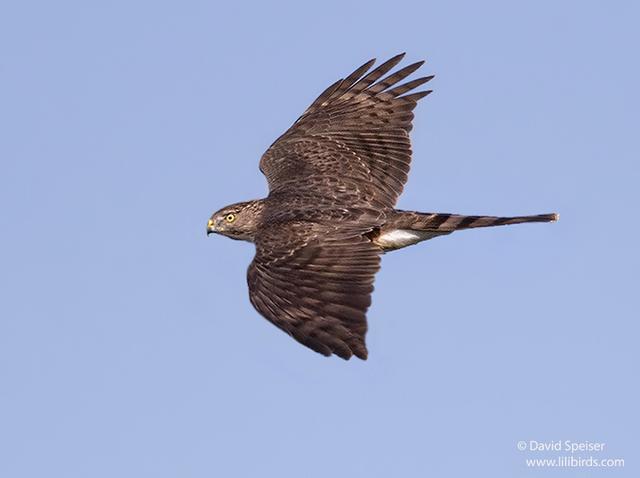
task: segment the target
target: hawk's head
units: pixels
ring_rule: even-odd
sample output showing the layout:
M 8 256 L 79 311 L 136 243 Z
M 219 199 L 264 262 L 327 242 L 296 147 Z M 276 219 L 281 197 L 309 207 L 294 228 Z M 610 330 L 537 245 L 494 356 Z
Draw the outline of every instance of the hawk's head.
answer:
M 214 233 L 225 235 L 233 239 L 242 240 L 253 242 L 258 224 L 259 224 L 263 207 L 263 201 L 250 201 L 233 204 L 221 209 L 213 214 L 208 222 L 207 229 L 207 235 Z

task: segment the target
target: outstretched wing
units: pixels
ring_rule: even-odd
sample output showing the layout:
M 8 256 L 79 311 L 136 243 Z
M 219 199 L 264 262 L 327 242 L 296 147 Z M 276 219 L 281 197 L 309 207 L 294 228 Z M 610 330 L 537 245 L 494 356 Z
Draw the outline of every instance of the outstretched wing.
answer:
M 263 316 L 304 345 L 324 355 L 335 354 L 346 360 L 355 355 L 363 360 L 367 358 L 365 339 L 367 327 L 366 312 L 370 305 L 375 273 L 379 270 L 380 264 L 379 250 L 368 240 L 359 235 L 342 234 L 327 237 L 328 231 L 319 230 L 317 225 L 306 223 L 291 223 L 284 225 L 270 227 L 262 232 L 256 243 L 257 253 L 248 271 L 248 281 L 251 303 Z
M 402 191 L 410 170 L 411 150 L 409 135 L 412 126 L 413 112 L 418 100 L 429 94 L 431 90 L 408 93 L 430 80 L 432 76 L 419 78 L 400 85 L 396 85 L 419 68 L 424 62 L 415 63 L 383 78 L 405 56 L 401 53 L 369 72 L 375 60 L 367 62 L 346 78 L 333 84 L 318 97 L 288 131 L 283 134 L 267 151 L 260 160 L 260 168 L 267 178 L 271 193 L 298 191 L 330 196 L 342 203 L 384 207 L 393 207 Z

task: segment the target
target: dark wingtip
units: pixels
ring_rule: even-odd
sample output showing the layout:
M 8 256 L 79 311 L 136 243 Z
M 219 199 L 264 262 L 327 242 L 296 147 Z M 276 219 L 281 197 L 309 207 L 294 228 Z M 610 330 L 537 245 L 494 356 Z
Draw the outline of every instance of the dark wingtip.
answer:
M 367 70 L 376 63 L 377 59 L 375 56 L 374 58 L 372 58 L 363 64 L 364 65 L 362 66 L 367 65 Z
M 346 352 L 346 351 L 337 350 L 333 350 L 332 353 L 344 360 L 349 361 L 352 356 L 353 355 L 351 351 Z M 328 356 L 330 355 L 332 354 L 328 354 Z
M 357 347 L 354 351 L 353 349 L 353 354 L 358 358 L 364 361 L 366 361 L 368 357 L 368 351 L 365 345 L 361 346 L 363 347 Z
M 416 102 L 425 97 L 429 95 L 434 91 L 432 90 L 424 90 L 426 91 L 421 91 L 409 94 L 402 97 L 404 99 L 410 100 Z

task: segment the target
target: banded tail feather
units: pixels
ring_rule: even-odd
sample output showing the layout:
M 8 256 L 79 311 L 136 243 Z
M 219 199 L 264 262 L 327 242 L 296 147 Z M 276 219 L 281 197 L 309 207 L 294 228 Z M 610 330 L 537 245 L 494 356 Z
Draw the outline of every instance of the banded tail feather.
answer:
M 398 249 L 459 230 L 475 228 L 488 227 L 525 223 L 544 222 L 554 222 L 559 219 L 559 215 L 554 213 L 524 216 L 505 217 L 489 216 L 471 216 L 441 213 L 424 213 L 396 210 L 394 214 L 384 226 L 371 237 L 372 241 L 380 247 L 384 252 Z
M 526 223 L 542 222 L 544 223 L 558 221 L 559 215 L 555 213 L 521 216 L 505 217 L 449 214 L 441 213 L 421 213 L 409 212 L 405 220 L 409 222 L 409 229 L 423 231 L 428 231 L 448 233 L 453 231 L 473 228 L 488 227 Z

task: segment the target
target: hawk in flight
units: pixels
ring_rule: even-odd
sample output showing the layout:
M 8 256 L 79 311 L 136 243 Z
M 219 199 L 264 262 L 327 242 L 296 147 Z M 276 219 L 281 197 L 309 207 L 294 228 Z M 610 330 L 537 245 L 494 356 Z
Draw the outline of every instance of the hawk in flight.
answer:
M 269 183 L 268 198 L 233 204 L 214 213 L 208 222 L 207 231 L 255 243 L 256 255 L 248 270 L 250 301 L 260 314 L 304 345 L 326 356 L 335 354 L 346 360 L 354 355 L 363 360 L 367 358 L 365 339 L 367 328 L 366 313 L 371 301 L 375 274 L 379 270 L 381 254 L 464 229 L 534 222 L 552 222 L 558 220 L 558 214 L 503 217 L 414 212 L 394 209 L 408 176 L 412 154 L 409 135 L 417 102 L 432 91 L 413 91 L 434 77 L 430 75 L 399 84 L 425 62 L 418 62 L 388 74 L 404 57 L 401 53 L 372 70 L 375 59 L 367 62 L 345 78 L 329 86 L 307 109 L 288 130 L 273 143 L 260 159 L 260 168 Z

